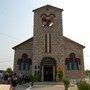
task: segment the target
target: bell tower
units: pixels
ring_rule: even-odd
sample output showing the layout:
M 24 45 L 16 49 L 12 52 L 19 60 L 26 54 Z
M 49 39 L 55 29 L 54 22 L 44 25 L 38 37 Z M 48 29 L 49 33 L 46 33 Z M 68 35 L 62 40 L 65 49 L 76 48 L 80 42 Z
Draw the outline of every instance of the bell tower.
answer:
M 33 41 L 33 65 L 37 65 L 36 64 L 40 65 L 43 58 L 47 57 L 54 58 L 56 62 L 58 67 L 62 65 L 63 59 L 63 34 L 62 19 L 62 13 L 63 9 L 57 8 L 50 5 L 46 5 L 46 6 L 41 7 L 37 9 L 33 10 L 34 14 L 34 26 Z M 34 70 L 32 71 L 35 71 L 35 69 L 33 68 Z M 58 71 L 58 68 L 57 69 Z

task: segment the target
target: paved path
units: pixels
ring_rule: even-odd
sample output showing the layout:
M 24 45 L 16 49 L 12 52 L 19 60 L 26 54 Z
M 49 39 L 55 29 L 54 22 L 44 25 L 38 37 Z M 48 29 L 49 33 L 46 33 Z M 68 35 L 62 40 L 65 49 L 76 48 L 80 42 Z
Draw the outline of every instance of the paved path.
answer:
M 41 85 L 43 86 L 38 85 L 40 86 L 35 86 L 31 89 L 25 89 L 28 90 L 65 90 L 64 87 L 64 85 Z M 77 90 L 77 87 L 75 86 L 71 87 L 70 86 L 69 90 Z
M 16 90 L 64 90 L 64 85 L 36 85 L 32 88 L 31 89 L 27 87 L 29 86 L 26 85 L 20 85 L 16 87 Z M 1 84 L 0 86 L 0 90 L 9 90 L 9 87 L 11 86 L 7 85 L 3 85 Z M 77 87 L 75 86 L 73 86 L 68 89 L 70 90 L 77 90 Z
M 28 87 L 28 85 L 18 85 L 16 88 L 16 90 L 26 90 Z

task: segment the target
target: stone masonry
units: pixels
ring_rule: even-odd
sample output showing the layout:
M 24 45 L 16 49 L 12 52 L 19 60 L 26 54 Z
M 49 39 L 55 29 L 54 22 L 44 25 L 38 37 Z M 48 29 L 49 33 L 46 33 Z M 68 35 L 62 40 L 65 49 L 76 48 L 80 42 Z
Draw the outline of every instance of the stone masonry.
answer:
M 52 65 L 53 66 L 53 81 L 58 79 L 57 75 L 55 73 L 59 71 L 61 69 L 63 71 L 64 75 L 64 77 L 68 77 L 72 79 L 84 79 L 84 63 L 83 52 L 84 46 L 74 41 L 63 36 L 62 16 L 62 13 L 63 9 L 58 8 L 48 5 L 45 6 L 41 7 L 37 9 L 33 10 L 34 14 L 34 30 L 33 37 L 29 39 L 14 47 L 12 48 L 15 50 L 14 61 L 14 71 L 18 73 L 25 72 L 30 73 L 34 75 L 35 73 L 35 66 L 40 66 L 42 67 L 40 73 L 41 73 L 42 81 L 44 81 L 45 75 L 43 75 L 45 72 L 45 64 L 43 67 L 41 64 L 42 60 L 46 57 L 53 58 L 55 60 L 56 64 L 54 67 L 51 63 L 51 65 L 50 64 L 49 62 L 50 67 Z M 80 63 L 79 68 L 78 70 L 67 70 L 65 63 L 66 58 L 69 58 L 70 53 L 75 53 L 75 57 L 80 59 Z M 19 65 L 17 65 L 18 59 L 21 58 L 23 53 L 26 53 L 28 56 L 32 61 L 32 67 L 31 65 L 30 70 L 26 71 L 27 70 L 23 71 L 18 69 Z M 50 35 L 51 41 L 48 40 L 48 37 L 47 39 L 50 44 L 50 47 L 47 46 L 48 50 L 49 49 L 51 48 L 51 52 L 45 52 L 45 35 Z M 46 21 L 48 22 L 48 21 L 50 22 L 53 21 L 52 26 L 44 26 L 42 23 L 42 16 L 46 17 Z M 51 21 L 48 19 L 50 19 L 50 15 L 54 17 L 52 21 L 52 18 Z M 48 25 L 48 23 L 44 22 L 45 25 Z M 44 20 L 45 22 L 45 17 Z M 49 45 L 48 43 L 47 45 Z

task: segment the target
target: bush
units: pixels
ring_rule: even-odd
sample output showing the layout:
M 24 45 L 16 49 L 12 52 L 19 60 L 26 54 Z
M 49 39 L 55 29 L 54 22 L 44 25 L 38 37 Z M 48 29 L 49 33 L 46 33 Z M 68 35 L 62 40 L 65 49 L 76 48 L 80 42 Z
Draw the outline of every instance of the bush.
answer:
M 41 76 L 42 75 L 38 74 L 38 82 L 41 82 Z
M 69 90 L 68 89 L 70 85 L 70 80 L 67 78 L 63 79 L 63 80 L 65 88 L 65 90 Z
M 31 78 L 31 86 L 33 86 L 35 81 L 35 76 L 32 75 Z
M 61 69 L 59 72 L 58 70 L 58 75 L 59 81 L 62 81 L 63 77 L 63 71 Z
M 33 74 L 35 75 L 31 75 L 31 86 L 33 86 L 35 82 L 41 81 L 41 76 L 38 74 Z
M 84 81 L 81 81 L 77 83 L 78 90 L 90 90 L 90 84 L 89 84 Z
M 35 80 L 35 82 L 37 82 L 41 81 L 41 75 L 39 73 L 35 73 L 37 74 L 34 74 Z

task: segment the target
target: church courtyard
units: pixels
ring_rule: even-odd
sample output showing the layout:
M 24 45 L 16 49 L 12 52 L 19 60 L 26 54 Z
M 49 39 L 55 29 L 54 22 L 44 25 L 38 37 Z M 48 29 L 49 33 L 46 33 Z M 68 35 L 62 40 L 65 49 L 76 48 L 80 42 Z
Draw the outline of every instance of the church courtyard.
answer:
M 65 90 L 64 87 L 64 85 L 45 85 L 43 86 L 37 86 L 31 89 L 32 90 Z M 68 89 L 70 90 L 77 90 L 77 87 L 75 86 L 73 86 Z M 28 90 L 30 89 L 25 89 Z
M 16 90 L 64 90 L 64 85 L 35 85 L 34 87 L 30 89 L 31 88 L 27 88 L 27 85 L 20 85 L 16 87 Z M 0 90 L 9 90 L 9 87 L 11 86 L 7 85 L 0 85 Z M 75 85 L 73 86 L 72 86 L 68 89 L 71 90 L 77 90 L 77 86 Z

